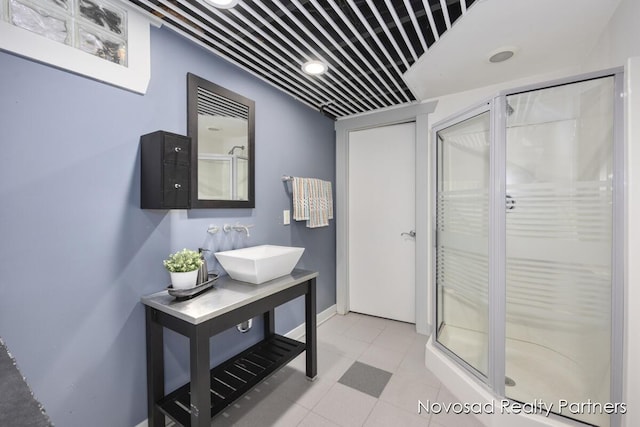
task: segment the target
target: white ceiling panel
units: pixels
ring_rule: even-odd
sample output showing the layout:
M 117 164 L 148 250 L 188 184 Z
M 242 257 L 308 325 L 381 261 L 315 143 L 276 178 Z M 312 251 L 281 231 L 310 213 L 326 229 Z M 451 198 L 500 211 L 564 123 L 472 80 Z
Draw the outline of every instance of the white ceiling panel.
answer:
M 566 69 L 577 68 L 590 52 L 621 0 L 484 0 L 476 2 L 471 13 L 466 14 L 456 22 L 455 27 L 447 33 L 411 66 L 404 76 L 409 87 L 417 98 L 423 100 L 538 74 L 544 74 Z M 489 63 L 490 55 L 504 48 L 515 50 L 515 55 L 503 63 Z

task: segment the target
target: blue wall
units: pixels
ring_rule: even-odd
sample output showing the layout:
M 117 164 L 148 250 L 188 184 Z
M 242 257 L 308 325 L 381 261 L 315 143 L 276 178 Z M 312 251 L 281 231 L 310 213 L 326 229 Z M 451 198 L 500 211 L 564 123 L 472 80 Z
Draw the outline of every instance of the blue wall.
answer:
M 170 279 L 160 262 L 173 250 L 203 246 L 216 250 L 266 243 L 301 246 L 307 248 L 299 266 L 318 271 L 318 312 L 335 303 L 335 226 L 310 230 L 303 223 L 281 226 L 282 209 L 291 209 L 290 193 L 280 179 L 281 174 L 309 176 L 335 181 L 335 139 L 333 121 L 166 29 L 152 29 L 152 76 L 147 94 L 143 96 L 0 52 L 0 278 L 0 335 L 56 426 L 129 427 L 146 419 L 146 388 L 144 318 L 139 296 L 164 289 Z M 139 135 L 160 129 L 186 134 L 186 72 L 193 73 L 256 101 L 256 209 L 151 211 L 139 209 Z M 167 388 L 171 390 L 188 380 L 187 339 L 166 331 Z M 244 336 L 232 329 L 211 339 L 213 364 L 258 340 L 258 326 Z M 303 322 L 303 302 L 299 299 L 276 310 L 276 330 L 284 334 Z M 255 224 L 248 239 L 237 234 L 211 236 L 205 232 L 209 224 L 239 223 Z

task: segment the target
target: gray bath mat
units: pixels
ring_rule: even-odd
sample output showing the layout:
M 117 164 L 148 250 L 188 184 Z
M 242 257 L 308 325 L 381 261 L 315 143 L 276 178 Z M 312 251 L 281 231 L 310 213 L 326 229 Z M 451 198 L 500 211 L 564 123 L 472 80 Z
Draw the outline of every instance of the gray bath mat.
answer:
M 367 394 L 376 398 L 380 396 L 386 385 L 392 375 L 391 373 L 375 367 L 356 361 L 344 374 L 339 380 L 338 382 Z

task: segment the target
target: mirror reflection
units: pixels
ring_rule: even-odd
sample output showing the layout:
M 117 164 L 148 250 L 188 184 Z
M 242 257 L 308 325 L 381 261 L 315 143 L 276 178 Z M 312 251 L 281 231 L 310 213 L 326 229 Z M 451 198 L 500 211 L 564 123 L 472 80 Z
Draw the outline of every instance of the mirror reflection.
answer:
M 209 105 L 202 100 L 199 93 L 198 134 L 198 198 L 206 200 L 248 200 L 248 194 L 248 137 L 247 108 L 243 106 L 243 110 L 224 110 L 226 104 L 213 105 L 220 108 L 216 112 L 209 111 Z
M 194 200 L 192 205 L 196 207 L 253 207 L 253 112 L 254 103 L 250 100 L 189 73 L 188 85 L 189 89 L 189 133 L 192 138 L 194 170 L 192 174 Z

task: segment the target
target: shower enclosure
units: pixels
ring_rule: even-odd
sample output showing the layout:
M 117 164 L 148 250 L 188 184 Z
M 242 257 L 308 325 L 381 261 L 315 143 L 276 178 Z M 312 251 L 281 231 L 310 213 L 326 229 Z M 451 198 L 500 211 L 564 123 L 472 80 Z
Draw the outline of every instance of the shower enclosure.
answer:
M 206 200 L 248 200 L 248 156 L 244 155 L 233 154 L 233 148 L 229 154 L 216 154 L 204 153 L 198 155 L 198 198 Z
M 603 405 L 621 401 L 622 303 L 622 239 L 623 235 L 621 109 L 622 73 L 615 71 L 547 85 L 504 92 L 487 102 L 434 126 L 435 216 L 434 221 L 435 345 L 493 390 L 495 394 L 520 403 L 553 404 L 550 412 L 588 424 L 606 427 L 619 425 L 619 415 Z

